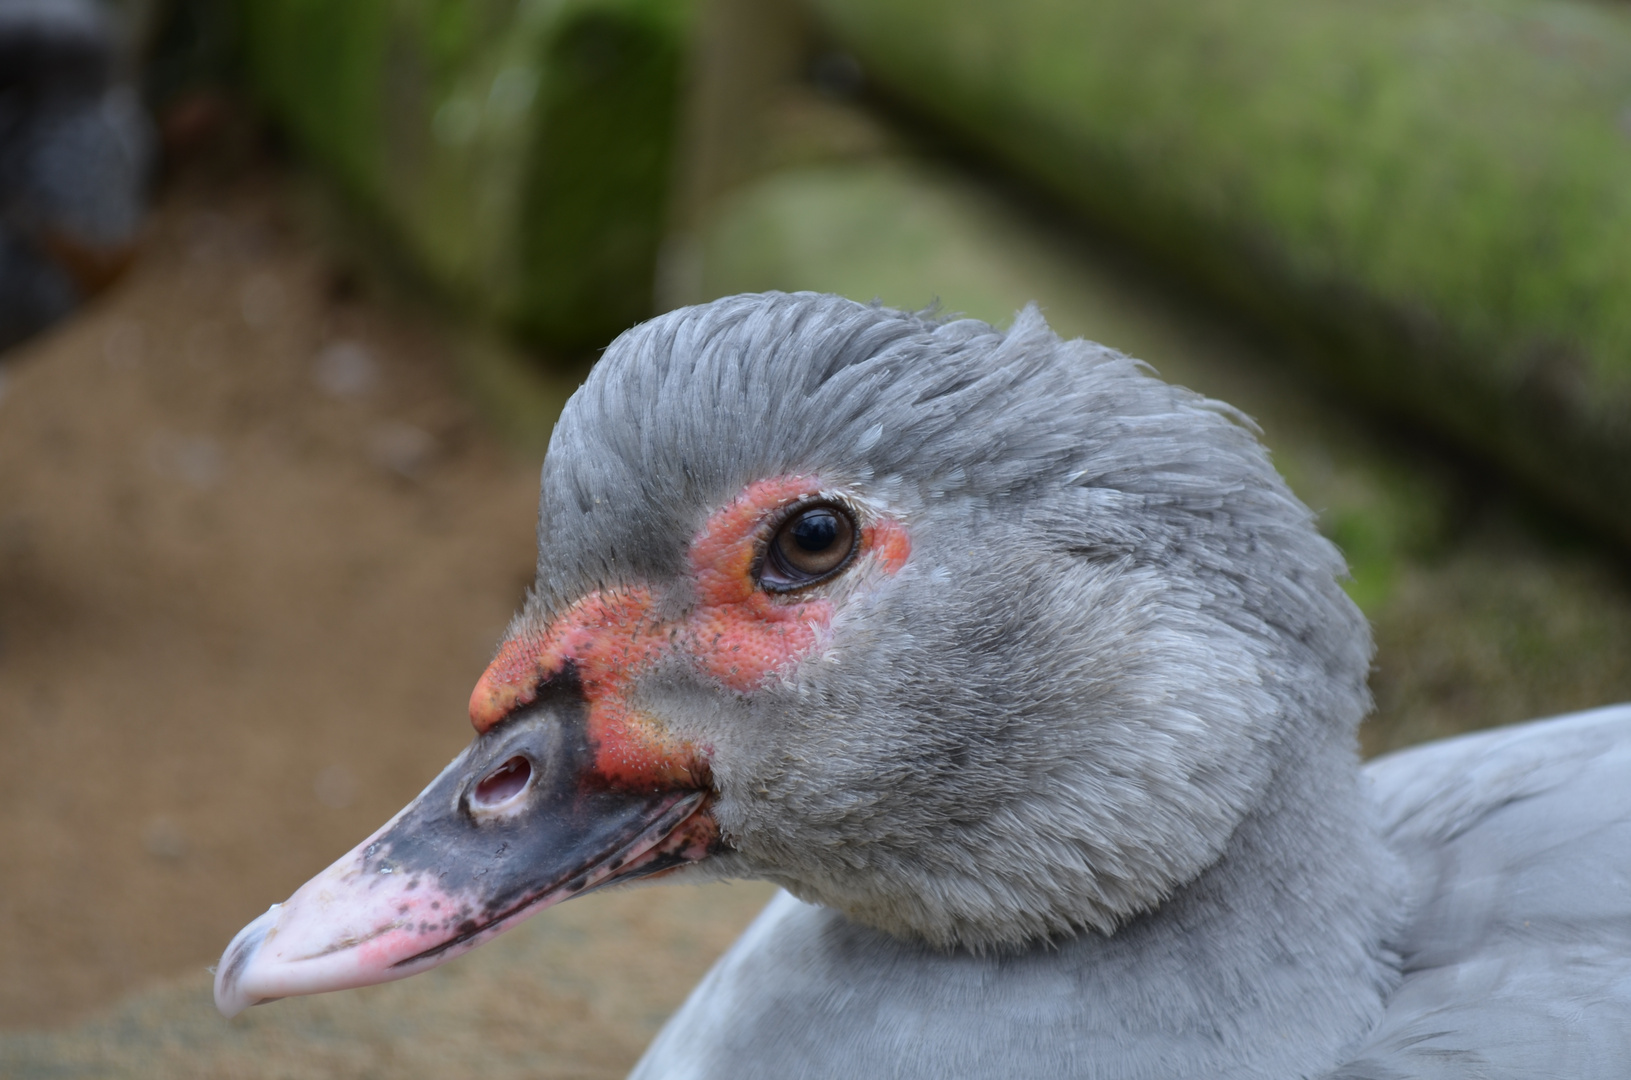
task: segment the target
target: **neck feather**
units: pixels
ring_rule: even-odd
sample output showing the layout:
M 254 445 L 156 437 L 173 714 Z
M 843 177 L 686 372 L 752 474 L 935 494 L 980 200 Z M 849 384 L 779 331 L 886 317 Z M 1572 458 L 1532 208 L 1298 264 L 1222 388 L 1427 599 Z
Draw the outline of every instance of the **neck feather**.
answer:
M 1149 1070 L 1152 1055 L 1172 1057 L 1150 1075 L 1295 1076 L 1332 1067 L 1341 1060 L 1342 1051 L 1374 1027 L 1398 978 L 1398 959 L 1386 946 L 1401 908 L 1402 869 L 1383 844 L 1350 741 L 1334 734 L 1297 761 L 1283 761 L 1264 801 L 1240 824 L 1221 860 L 1155 910 L 1108 937 L 1085 937 L 1076 944 L 1099 999 L 1092 1025 L 1100 1029 L 1107 1045 L 1127 1048 L 1129 1059 Z

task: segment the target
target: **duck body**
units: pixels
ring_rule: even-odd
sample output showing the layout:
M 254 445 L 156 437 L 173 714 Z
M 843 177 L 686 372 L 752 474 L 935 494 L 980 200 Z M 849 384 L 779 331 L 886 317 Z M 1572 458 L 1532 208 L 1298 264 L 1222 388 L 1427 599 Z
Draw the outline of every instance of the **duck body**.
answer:
M 1106 347 L 1060 340 L 1030 308 L 1006 332 L 974 320 L 939 321 L 827 295 L 736 296 L 663 315 L 620 336 L 561 414 L 543 467 L 537 581 L 469 702 L 476 740 L 399 816 L 237 935 L 218 967 L 215 1000 L 227 1015 L 264 1000 L 397 979 L 437 964 L 572 895 L 641 877 L 757 878 L 786 890 L 674 1017 L 635 1072 L 638 1078 L 1089 1077 L 1105 1080 L 1624 1076 L 1631 990 L 1631 715 L 1622 710 L 1448 742 L 1361 766 L 1355 732 L 1369 707 L 1370 629 L 1339 583 L 1345 563 L 1271 465 L 1250 421 Z
M 1354 899 L 1379 893 L 1356 875 L 1301 895 L 1280 866 L 1266 889 L 1257 864 L 1233 883 L 1209 882 L 1109 937 L 1080 937 L 1001 956 L 936 950 L 860 927 L 835 911 L 779 895 L 671 1019 L 633 1073 L 634 1080 L 749 1077 L 818 1078 L 1085 1077 L 1422 1078 L 1620 1078 L 1631 1060 L 1631 705 L 1454 738 L 1390 754 L 1364 767 L 1362 789 L 1388 868 L 1401 875 L 1388 889 L 1378 954 L 1343 954 Z M 1238 847 L 1224 859 L 1245 868 L 1256 859 Z M 1252 901 L 1216 911 L 1221 896 Z M 1379 971 L 1379 983 L 1352 975 Z

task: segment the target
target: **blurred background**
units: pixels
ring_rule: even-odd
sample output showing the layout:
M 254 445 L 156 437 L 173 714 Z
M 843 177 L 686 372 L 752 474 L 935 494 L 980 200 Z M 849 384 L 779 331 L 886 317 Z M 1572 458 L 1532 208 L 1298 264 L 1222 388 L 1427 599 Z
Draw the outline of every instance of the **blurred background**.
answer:
M 258 1008 L 228 1024 L 209 1007 L 206 968 L 236 930 L 395 812 L 468 740 L 464 702 L 532 574 L 537 466 L 554 416 L 606 342 L 651 313 L 743 290 L 812 289 L 1006 322 L 1033 299 L 1062 334 L 1101 340 L 1255 417 L 1281 469 L 1352 563 L 1350 591 L 1376 626 L 1375 715 L 1361 734 L 1367 754 L 1471 729 L 1631 698 L 1631 12 L 1618 0 L 1225 0 L 346 0 L 0 0 L 0 1075 L 33 1077 L 618 1076 L 769 892 L 759 885 L 643 889 L 599 896 L 547 912 L 500 944 L 403 984 Z

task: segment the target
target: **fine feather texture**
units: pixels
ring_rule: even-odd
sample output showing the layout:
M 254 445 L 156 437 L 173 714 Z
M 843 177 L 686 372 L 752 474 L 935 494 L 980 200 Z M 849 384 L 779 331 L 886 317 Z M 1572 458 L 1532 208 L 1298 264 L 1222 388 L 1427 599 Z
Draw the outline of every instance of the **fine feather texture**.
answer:
M 787 890 L 719 964 L 649 1050 L 637 1077 L 1339 1077 L 1555 1075 L 1523 1040 L 1574 1039 L 1571 1075 L 1594 1076 L 1621 1062 L 1627 980 L 1625 803 L 1586 794 L 1631 780 L 1626 714 L 1413 751 L 1360 770 L 1353 734 L 1368 705 L 1369 629 L 1338 583 L 1344 563 L 1273 469 L 1249 420 L 1098 344 L 1060 341 L 1031 308 L 1006 333 L 974 320 L 940 321 L 823 295 L 770 293 L 670 312 L 620 337 L 561 416 L 542 475 L 539 580 L 510 637 L 537 636 L 583 596 L 646 589 L 668 622 L 695 604 L 686 547 L 706 521 L 753 484 L 790 475 L 904 529 L 911 556 L 887 574 L 865 559 L 817 590 L 830 615 L 815 651 L 752 685 L 729 687 L 678 658 L 634 673 L 633 705 L 689 745 L 707 747 L 723 849 L 688 873 L 774 880 Z M 1548 881 L 1600 897 L 1555 902 Z
M 830 912 L 780 896 L 726 955 L 664 1030 L 634 1075 L 639 1080 L 742 1076 L 859 1077 L 1023 1076 L 1028 1077 L 1319 1076 L 1332 1080 L 1543 1080 L 1608 1080 L 1625 1076 L 1631 1046 L 1631 706 L 1619 707 L 1451 740 L 1387 756 L 1364 769 L 1386 837 L 1408 860 L 1411 889 L 1393 943 L 1402 953 L 1403 983 L 1389 994 L 1379 1024 L 1330 1072 L 1285 1061 L 1290 1015 L 1258 1016 L 1237 987 L 1214 985 L 1212 968 L 1194 962 L 1196 928 L 1176 919 L 1157 934 L 1135 923 L 1136 936 L 1037 949 L 1011 961 L 936 953 L 873 937 Z M 1232 1048 L 1171 1023 L 1172 1002 L 1187 993 L 1216 994 L 1237 1025 Z M 1106 1014 L 1137 1016 L 1141 1025 L 1107 1032 Z M 1309 943 L 1319 949 L 1332 927 L 1309 927 Z M 1125 966 L 1104 970 L 1118 940 Z M 1251 907 L 1247 918 L 1261 924 L 1267 912 Z
M 1631 1066 L 1631 707 L 1622 706 L 1443 741 L 1381 758 L 1365 770 L 1373 785 L 1387 842 L 1406 857 L 1411 871 L 1410 919 L 1398 938 L 1405 979 L 1355 1062 L 1336 1074 L 1344 1080 L 1388 1080 L 1393 1077 L 1622 1078 Z
M 1252 431 L 1228 408 L 1157 380 L 1138 362 L 1090 342 L 1061 342 L 1031 308 L 1005 334 L 972 319 L 942 323 L 824 295 L 738 297 L 665 315 L 620 337 L 563 413 L 544 466 L 538 588 L 514 636 L 592 590 L 679 580 L 686 541 L 710 512 L 762 477 L 805 473 L 905 520 L 914 548 L 907 568 L 888 582 L 840 581 L 832 639 L 822 659 L 751 695 L 725 696 L 681 669 L 647 680 L 642 699 L 693 743 L 716 746 L 717 815 L 734 851 L 711 861 L 715 874 L 764 877 L 884 930 L 978 948 L 1114 926 L 1154 905 L 1214 862 L 1286 753 L 1352 757 L 1352 731 L 1369 703 L 1364 681 L 1371 646 L 1362 620 L 1334 580 L 1343 564 L 1269 464 Z

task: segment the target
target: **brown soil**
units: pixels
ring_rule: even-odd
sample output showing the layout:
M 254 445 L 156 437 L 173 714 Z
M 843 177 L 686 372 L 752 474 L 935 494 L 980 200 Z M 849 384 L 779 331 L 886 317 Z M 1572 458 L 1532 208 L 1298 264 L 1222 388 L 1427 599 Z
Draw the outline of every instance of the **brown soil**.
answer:
M 292 218 L 281 182 L 264 179 L 228 188 L 174 190 L 156 214 L 143 260 L 121 286 L 81 316 L 8 358 L 0 407 L 0 963 L 0 1028 L 60 1023 L 158 977 L 202 968 L 241 925 L 394 813 L 469 739 L 464 701 L 533 572 L 537 460 L 505 451 L 475 422 L 449 382 L 458 343 L 406 305 L 360 297 Z M 750 910 L 725 916 L 732 933 Z

